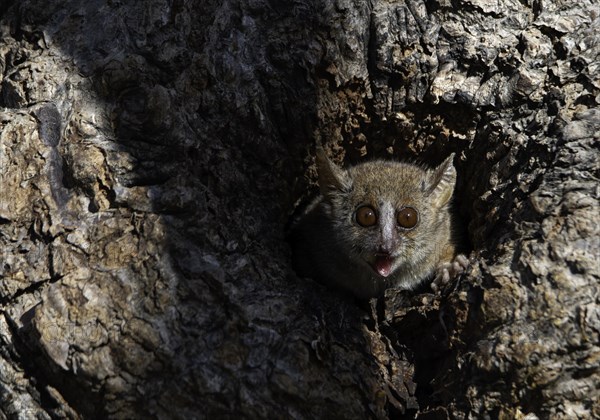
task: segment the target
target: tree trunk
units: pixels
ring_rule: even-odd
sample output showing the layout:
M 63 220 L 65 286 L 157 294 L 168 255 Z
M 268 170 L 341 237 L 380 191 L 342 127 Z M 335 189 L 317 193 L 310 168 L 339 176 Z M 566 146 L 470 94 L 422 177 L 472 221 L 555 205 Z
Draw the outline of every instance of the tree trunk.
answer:
M 399 1 L 158 0 L 130 2 L 106 0 L 4 0 L 0 4 L 0 350 L 0 418 L 528 418 L 591 418 L 600 416 L 600 227 L 598 134 L 600 130 L 600 20 L 596 0 L 518 2 L 513 0 Z M 296 206 L 315 193 L 314 145 L 320 140 L 339 162 L 353 163 L 374 157 L 415 160 L 434 166 L 454 151 L 459 155 L 456 207 L 465 225 L 465 244 L 473 261 L 467 273 L 439 295 L 390 291 L 381 301 L 355 302 L 291 271 L 285 227 Z

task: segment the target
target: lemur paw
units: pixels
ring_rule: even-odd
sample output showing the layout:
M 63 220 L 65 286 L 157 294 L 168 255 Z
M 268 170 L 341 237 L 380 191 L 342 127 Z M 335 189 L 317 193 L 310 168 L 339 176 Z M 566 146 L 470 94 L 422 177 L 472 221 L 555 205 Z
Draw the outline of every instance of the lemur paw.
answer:
M 468 258 L 462 254 L 458 254 L 452 262 L 447 262 L 439 264 L 436 270 L 434 278 L 431 284 L 431 287 L 435 294 L 439 294 L 443 288 L 445 286 L 453 279 L 454 279 L 465 271 L 468 267 L 470 263 Z

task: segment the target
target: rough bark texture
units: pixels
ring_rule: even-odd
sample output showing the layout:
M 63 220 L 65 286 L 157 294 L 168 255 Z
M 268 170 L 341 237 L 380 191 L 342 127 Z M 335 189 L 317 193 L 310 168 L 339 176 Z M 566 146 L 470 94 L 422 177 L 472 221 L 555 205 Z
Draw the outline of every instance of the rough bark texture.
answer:
M 0 2 L 0 418 L 441 418 L 591 418 L 600 416 L 600 230 L 598 134 L 600 130 L 600 22 L 596 0 L 532 1 L 501 0 L 407 1 L 159 0 L 122 2 L 109 0 L 11 1 Z M 467 274 L 441 296 L 389 292 L 383 301 L 360 305 L 293 273 L 283 229 L 296 204 L 314 192 L 314 142 L 323 141 L 333 155 L 350 162 L 372 157 L 415 159 L 435 165 L 454 150 L 459 153 L 456 205 L 466 225 L 473 263 Z

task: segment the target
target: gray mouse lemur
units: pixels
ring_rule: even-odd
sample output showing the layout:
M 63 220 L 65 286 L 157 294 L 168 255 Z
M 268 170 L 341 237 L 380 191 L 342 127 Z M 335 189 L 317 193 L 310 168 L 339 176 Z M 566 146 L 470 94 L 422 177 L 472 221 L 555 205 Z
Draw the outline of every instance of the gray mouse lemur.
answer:
M 362 299 L 381 296 L 388 287 L 412 289 L 429 279 L 434 290 L 465 268 L 469 261 L 462 255 L 457 255 L 450 206 L 457 174 L 452 162 L 454 153 L 435 169 L 425 169 L 412 164 L 381 160 L 362 163 L 344 170 L 329 160 L 322 148 L 317 147 L 318 182 L 321 194 L 292 227 L 291 238 L 295 270 L 302 276 L 314 278 L 328 285 L 343 289 Z

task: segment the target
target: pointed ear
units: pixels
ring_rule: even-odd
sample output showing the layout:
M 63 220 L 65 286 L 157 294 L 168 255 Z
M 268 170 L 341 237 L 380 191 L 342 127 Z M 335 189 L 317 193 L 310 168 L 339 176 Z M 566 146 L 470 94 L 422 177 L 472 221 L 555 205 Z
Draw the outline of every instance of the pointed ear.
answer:
M 427 194 L 431 196 L 434 205 L 439 208 L 447 204 L 451 199 L 454 189 L 456 181 L 456 171 L 453 165 L 454 153 L 452 153 L 445 161 L 430 173 L 428 185 L 426 187 Z
M 347 172 L 333 163 L 327 156 L 321 145 L 319 144 L 316 149 L 316 158 L 318 173 L 318 181 L 321 193 L 325 197 L 329 197 L 332 192 L 348 190 L 351 186 L 351 180 Z

